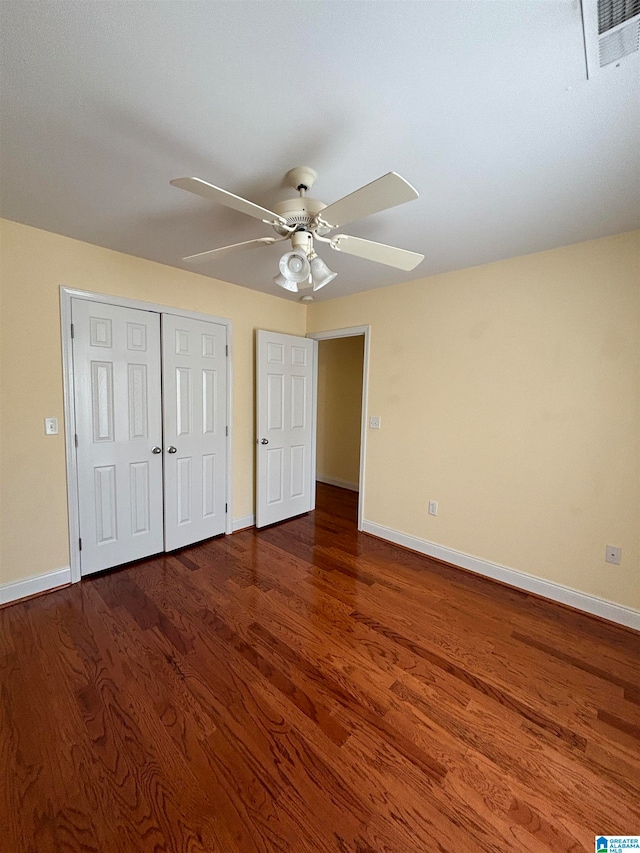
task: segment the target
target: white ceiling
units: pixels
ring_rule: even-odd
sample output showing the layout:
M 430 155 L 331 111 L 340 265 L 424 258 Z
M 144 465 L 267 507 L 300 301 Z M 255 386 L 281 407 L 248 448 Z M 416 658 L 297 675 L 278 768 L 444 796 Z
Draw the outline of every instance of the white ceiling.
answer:
M 179 268 L 185 255 L 273 233 L 258 221 L 170 186 L 169 179 L 192 174 L 268 207 L 293 194 L 282 181 L 291 166 L 310 165 L 320 173 L 311 195 L 329 203 L 387 172 L 398 171 L 419 190 L 420 199 L 343 228 L 348 233 L 424 253 L 425 261 L 410 274 L 323 249 L 319 251 L 339 276 L 316 297 L 324 299 L 585 240 L 640 227 L 640 77 L 638 61 L 587 81 L 579 0 L 376 1 L 299 0 L 151 2 L 4 2 L 0 3 L 2 31 L 1 144 L 1 216 Z M 283 246 L 271 246 L 196 267 L 197 272 L 295 300 L 272 283 Z

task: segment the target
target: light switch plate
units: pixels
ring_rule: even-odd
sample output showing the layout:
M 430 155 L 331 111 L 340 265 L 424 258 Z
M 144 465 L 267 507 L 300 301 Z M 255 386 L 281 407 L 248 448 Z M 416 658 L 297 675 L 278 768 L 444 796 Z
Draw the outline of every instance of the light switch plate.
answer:
M 370 416 L 369 421 L 369 429 L 381 429 L 381 418 L 378 416 Z
M 58 435 L 58 422 L 57 418 L 52 417 L 50 418 L 45 418 L 45 435 Z

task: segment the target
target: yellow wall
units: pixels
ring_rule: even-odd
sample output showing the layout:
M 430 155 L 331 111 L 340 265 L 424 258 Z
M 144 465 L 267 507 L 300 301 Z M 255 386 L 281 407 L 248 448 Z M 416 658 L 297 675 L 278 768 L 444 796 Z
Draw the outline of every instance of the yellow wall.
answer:
M 640 610 L 640 231 L 315 304 L 309 307 L 9 222 L 0 220 L 0 524 L 0 582 L 6 583 L 68 566 L 64 437 L 44 437 L 43 417 L 56 416 L 63 423 L 59 312 L 59 285 L 123 296 L 226 317 L 234 322 L 234 519 L 253 513 L 254 435 L 253 377 L 254 329 L 260 327 L 297 334 L 371 323 L 369 413 L 382 416 L 382 430 L 367 433 L 365 516 L 372 522 Z M 603 563 L 606 543 L 623 547 L 621 567 Z M 427 515 L 428 499 L 440 501 L 438 517 Z
M 229 318 L 233 323 L 234 419 L 233 488 L 233 518 L 253 514 L 254 470 L 254 329 L 263 328 L 294 334 L 305 334 L 305 306 L 203 276 L 129 256 L 0 219 L 0 297 L 1 301 L 0 354 L 1 373 L 0 444 L 0 582 L 7 583 L 58 569 L 69 565 L 64 437 L 59 295 L 59 285 L 95 292 L 128 297 Z M 44 417 L 57 416 L 62 430 L 55 438 L 44 436 Z
M 317 470 L 318 476 L 357 485 L 359 480 L 362 386 L 364 347 L 364 335 L 318 341 L 318 375 Z
M 382 416 L 382 429 L 368 432 L 364 505 L 368 521 L 630 607 L 640 609 L 640 232 L 634 232 L 315 304 L 309 307 L 308 330 L 312 332 L 371 323 L 368 413 Z M 623 547 L 621 567 L 604 563 L 605 544 Z M 427 515 L 428 499 L 439 501 L 438 517 Z

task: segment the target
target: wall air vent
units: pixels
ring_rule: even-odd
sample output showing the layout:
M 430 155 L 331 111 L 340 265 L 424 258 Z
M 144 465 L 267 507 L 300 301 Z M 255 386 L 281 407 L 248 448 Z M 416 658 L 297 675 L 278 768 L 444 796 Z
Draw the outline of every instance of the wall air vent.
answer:
M 640 15 L 640 0 L 598 0 L 598 25 L 600 34 L 608 32 L 621 24 L 629 21 L 634 17 Z
M 640 18 L 603 35 L 599 40 L 599 65 L 603 67 L 633 53 L 638 51 L 640 47 Z
M 582 0 L 583 23 L 588 77 L 592 78 L 599 73 L 620 67 L 624 63 L 640 61 L 640 0 Z

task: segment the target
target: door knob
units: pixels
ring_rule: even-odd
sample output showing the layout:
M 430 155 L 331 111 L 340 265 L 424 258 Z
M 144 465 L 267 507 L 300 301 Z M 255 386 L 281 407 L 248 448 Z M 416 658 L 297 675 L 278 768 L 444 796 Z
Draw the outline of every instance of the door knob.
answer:
M 174 446 L 169 446 L 167 450 L 167 451 L 169 454 L 173 454 L 177 452 L 177 448 Z
M 268 443 L 268 439 L 264 438 L 261 439 L 261 444 L 263 445 L 267 445 Z
M 162 451 L 161 447 L 157 446 L 154 446 L 152 449 L 152 453 L 155 454 L 160 454 Z

